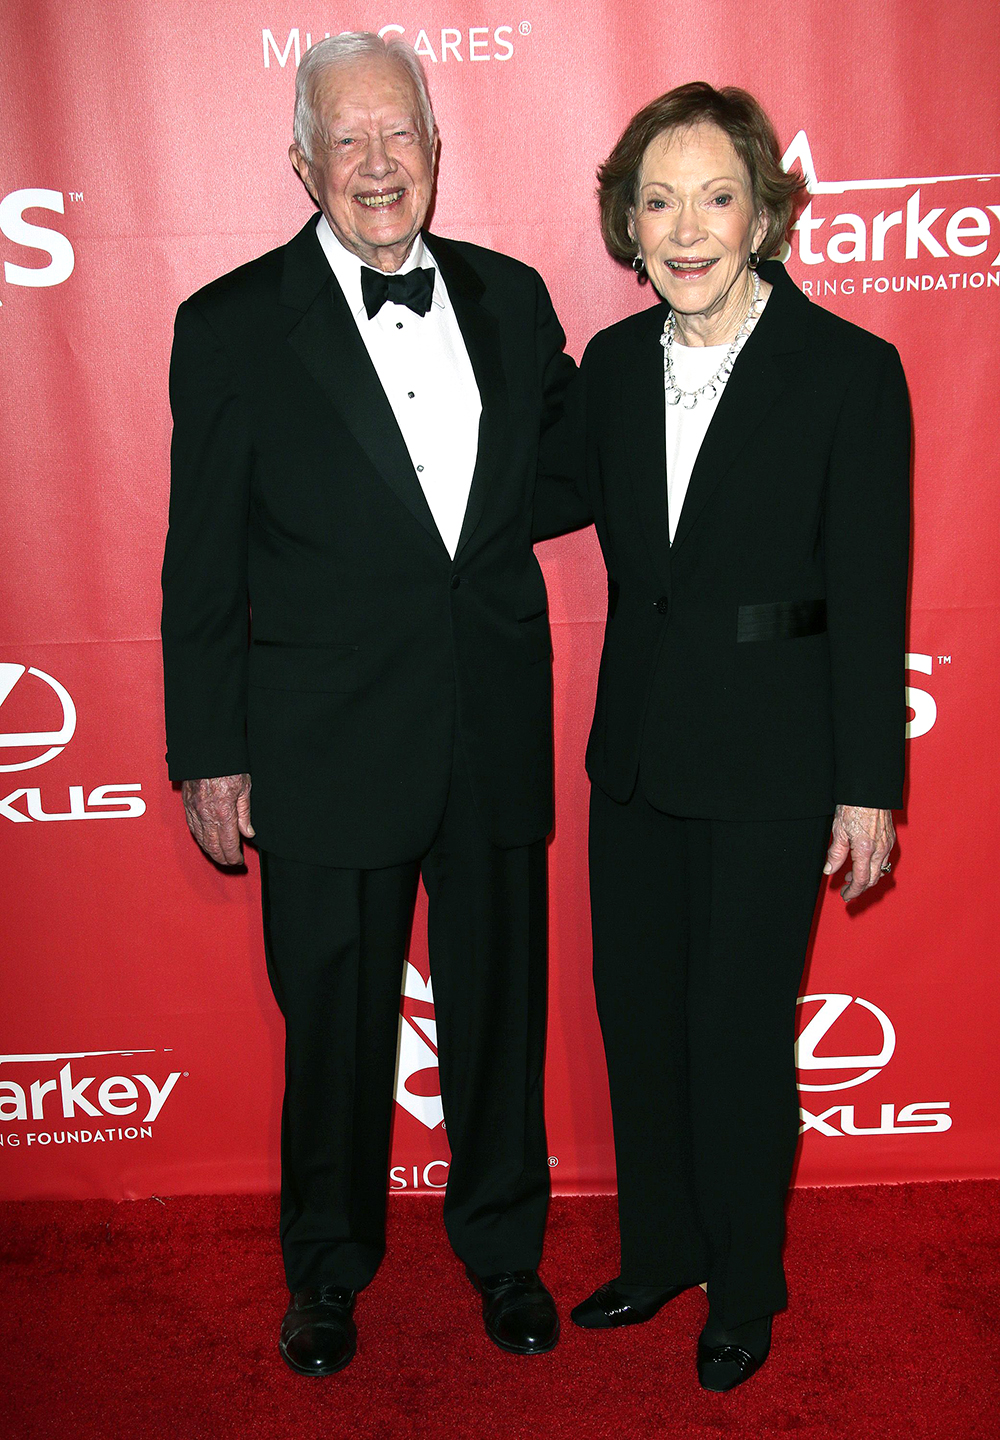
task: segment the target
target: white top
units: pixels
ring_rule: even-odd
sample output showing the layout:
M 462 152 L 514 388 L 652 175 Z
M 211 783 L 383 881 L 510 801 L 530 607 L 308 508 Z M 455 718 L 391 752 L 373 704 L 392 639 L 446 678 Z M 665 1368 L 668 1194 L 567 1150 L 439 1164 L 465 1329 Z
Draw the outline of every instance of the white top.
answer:
M 317 227 L 317 236 L 341 288 L 398 424 L 435 523 L 452 559 L 456 553 L 478 454 L 481 399 L 473 369 L 440 269 L 436 267 L 432 306 L 424 317 L 403 306 L 388 301 L 370 321 L 365 310 L 361 286 L 362 261 L 340 243 L 324 215 Z M 434 260 L 419 235 L 398 273 L 403 274 Z
M 695 463 L 724 388 L 717 384 L 715 397 L 700 396 L 694 408 L 684 409 L 684 402 L 666 405 L 666 459 L 669 536 L 672 544 Z M 690 347 L 674 342 L 670 348 L 675 381 L 682 391 L 694 391 L 709 381 L 722 363 L 730 345 Z
M 727 382 L 716 382 L 715 397 L 701 396 L 693 408 L 685 409 L 683 400 L 666 406 L 666 456 L 669 539 L 673 542 L 693 470 L 702 444 Z M 690 392 L 698 389 L 712 379 L 728 352 L 729 346 L 692 347 L 679 344 L 675 339 L 670 349 L 674 378 L 681 391 Z M 760 318 L 769 297 L 769 293 L 758 304 L 733 363 L 738 364 L 746 342 Z

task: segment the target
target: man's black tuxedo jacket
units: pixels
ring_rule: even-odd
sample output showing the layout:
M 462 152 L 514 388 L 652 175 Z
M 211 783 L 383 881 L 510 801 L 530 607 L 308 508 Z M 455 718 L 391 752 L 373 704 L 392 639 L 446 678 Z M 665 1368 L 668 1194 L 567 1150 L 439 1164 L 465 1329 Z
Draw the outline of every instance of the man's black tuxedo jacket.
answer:
M 903 370 L 893 346 L 807 301 L 777 262 L 760 267 L 774 290 L 726 385 L 695 465 L 672 546 L 669 539 L 666 490 L 663 352 L 659 341 L 668 309 L 659 304 L 599 333 L 587 348 L 564 421 L 546 443 L 536 506 L 536 533 L 541 537 L 595 518 L 609 577 L 608 619 L 587 766 L 591 778 L 616 801 L 629 799 L 640 771 L 643 791 L 655 807 L 680 816 L 729 819 L 808 817 L 832 812 L 836 803 L 891 808 L 902 803 L 904 726 L 904 627 L 908 570 L 910 413 Z
M 574 368 L 546 290 L 536 272 L 507 257 L 471 245 L 425 237 L 446 282 L 482 396 L 479 450 L 461 540 L 453 562 L 439 536 L 397 424 L 350 311 L 320 247 L 312 219 L 290 243 L 215 281 L 186 301 L 178 312 L 170 373 L 174 422 L 170 524 L 163 573 L 163 628 L 169 772 L 174 780 L 250 772 L 253 822 L 260 846 L 284 857 L 352 868 L 376 868 L 416 858 L 428 849 L 444 808 L 456 741 L 460 737 L 482 819 L 493 842 L 509 848 L 542 838 L 552 825 L 550 644 L 544 583 L 531 547 L 531 512 L 540 434 L 552 423 Z

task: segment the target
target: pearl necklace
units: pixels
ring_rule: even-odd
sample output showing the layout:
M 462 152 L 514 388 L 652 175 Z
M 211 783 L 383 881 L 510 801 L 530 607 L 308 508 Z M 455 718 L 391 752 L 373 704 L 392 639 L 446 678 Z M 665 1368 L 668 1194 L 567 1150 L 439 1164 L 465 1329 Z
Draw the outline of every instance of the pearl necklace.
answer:
M 693 391 L 683 391 L 678 385 L 674 374 L 671 348 L 674 341 L 676 324 L 674 310 L 670 311 L 659 342 L 664 349 L 664 370 L 665 400 L 668 405 L 682 404 L 684 409 L 693 409 L 701 397 L 715 398 L 730 376 L 735 360 L 757 317 L 755 313 L 760 300 L 760 279 L 757 272 L 753 271 L 753 295 L 748 312 L 717 371 L 705 384 Z

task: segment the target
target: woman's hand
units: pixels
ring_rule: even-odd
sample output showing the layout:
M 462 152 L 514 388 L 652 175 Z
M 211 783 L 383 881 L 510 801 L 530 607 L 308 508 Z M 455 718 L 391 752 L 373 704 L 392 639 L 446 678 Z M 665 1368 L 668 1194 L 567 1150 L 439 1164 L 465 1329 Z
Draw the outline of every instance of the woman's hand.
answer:
M 853 900 L 878 883 L 884 873 L 888 873 L 888 857 L 896 840 L 891 811 L 850 805 L 837 805 L 833 822 L 831 841 L 823 874 L 829 875 L 839 869 L 850 855 L 852 864 L 840 893 L 845 902 Z

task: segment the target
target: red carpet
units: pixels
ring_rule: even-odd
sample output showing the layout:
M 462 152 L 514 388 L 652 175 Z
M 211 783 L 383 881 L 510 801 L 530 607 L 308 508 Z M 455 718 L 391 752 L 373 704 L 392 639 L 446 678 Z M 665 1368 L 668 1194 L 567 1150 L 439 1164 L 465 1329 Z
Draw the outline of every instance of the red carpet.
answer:
M 274 1233 L 276 1202 L 269 1197 L 207 1197 L 115 1204 L 104 1202 L 4 1205 L 3 1380 L 0 1389 L 0 1434 L 7 1440 L 392 1440 L 400 1437 L 500 1440 L 643 1440 L 730 1436 L 745 1440 L 794 1435 L 795 1440 L 995 1440 L 1000 1434 L 1000 1266 L 997 1244 L 1000 1181 L 798 1191 L 791 1202 L 788 1259 L 792 1307 L 777 1323 L 771 1360 L 744 1388 L 729 1397 L 704 1394 L 694 1376 L 693 1350 L 705 1303 L 700 1291 L 682 1296 L 648 1325 L 597 1336 L 570 1325 L 567 1311 L 596 1281 L 614 1274 L 614 1202 L 605 1198 L 560 1199 L 553 1204 L 543 1273 L 564 1314 L 563 1340 L 553 1353 L 529 1359 L 506 1356 L 484 1339 L 475 1296 L 445 1243 L 437 1199 L 399 1198 L 390 1205 L 390 1253 L 379 1275 L 358 1303 L 359 1353 L 345 1373 L 320 1382 L 295 1378 L 276 1354 L 276 1333 L 285 1302 Z

